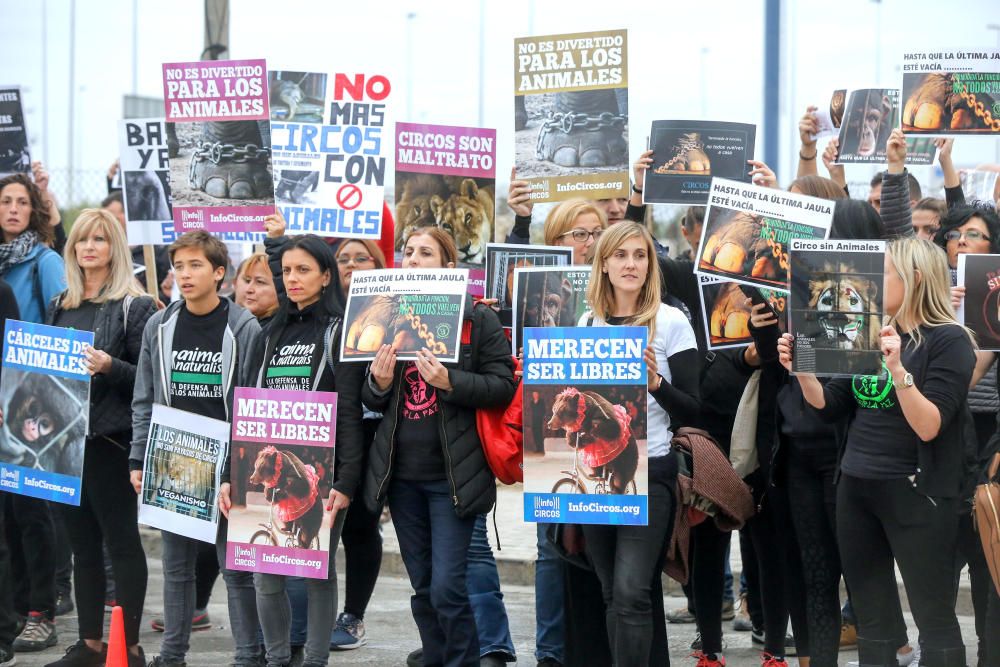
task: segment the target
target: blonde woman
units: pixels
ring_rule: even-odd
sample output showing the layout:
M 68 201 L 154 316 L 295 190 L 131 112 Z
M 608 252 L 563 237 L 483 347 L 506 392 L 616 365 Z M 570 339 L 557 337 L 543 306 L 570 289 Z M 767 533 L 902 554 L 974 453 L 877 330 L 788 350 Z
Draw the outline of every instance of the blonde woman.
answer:
M 580 319 L 580 326 L 632 325 L 648 327 L 650 342 L 645 354 L 648 372 L 647 415 L 647 442 L 649 485 L 649 526 L 583 526 L 587 550 L 601 584 L 606 610 L 608 636 L 613 662 L 619 667 L 646 666 L 649 662 L 654 632 L 650 594 L 655 577 L 659 576 L 671 532 L 674 509 L 672 487 L 676 479 L 677 463 L 670 447 L 673 430 L 680 424 L 695 422 L 698 412 L 698 359 L 694 332 L 683 312 L 660 302 L 660 279 L 652 237 L 644 226 L 626 220 L 603 232 L 594 250 L 594 262 L 587 296 L 591 309 Z
M 603 210 L 588 200 L 577 199 L 563 202 L 553 208 L 548 215 L 544 224 L 544 244 L 573 248 L 573 265 L 583 265 L 590 264 L 593 258 L 593 250 L 602 233 L 608 228 L 607 218 Z
M 116 601 L 123 607 L 129 666 L 139 667 L 146 664 L 139 643 L 139 629 L 147 582 L 146 559 L 138 533 L 136 495 L 130 482 L 128 466 L 132 420 L 131 402 L 144 326 L 156 309 L 153 299 L 144 293 L 134 278 L 129 248 L 122 228 L 112 214 L 99 209 L 86 209 L 80 214 L 70 232 L 65 249 L 66 290 L 55 297 L 49 305 L 46 323 L 95 332 L 94 347 L 86 349 L 86 364 L 91 377 L 89 432 L 85 444 L 80 506 L 56 505 L 63 515 L 73 551 L 76 607 L 79 615 L 79 639 L 55 665 L 81 667 L 104 665 L 107 648 L 103 643 L 105 578 L 102 544 L 107 544 L 115 579 Z
M 890 321 L 881 331 L 882 372 L 875 376 L 833 379 L 822 385 L 812 374 L 797 374 L 805 399 L 825 421 L 850 420 L 845 444 L 842 448 L 836 510 L 837 532 L 843 570 L 858 619 L 858 648 L 861 665 L 897 665 L 898 639 L 894 639 L 895 561 L 901 573 L 921 639 L 921 665 L 965 666 L 965 650 L 954 607 L 954 564 L 963 471 L 963 430 L 968 426 L 967 394 L 976 360 L 973 338 L 956 320 L 950 301 L 950 277 L 945 254 L 930 242 L 909 237 L 889 244 L 884 267 L 884 309 Z M 794 352 L 791 335 L 785 334 L 778 342 L 779 361 L 790 371 Z

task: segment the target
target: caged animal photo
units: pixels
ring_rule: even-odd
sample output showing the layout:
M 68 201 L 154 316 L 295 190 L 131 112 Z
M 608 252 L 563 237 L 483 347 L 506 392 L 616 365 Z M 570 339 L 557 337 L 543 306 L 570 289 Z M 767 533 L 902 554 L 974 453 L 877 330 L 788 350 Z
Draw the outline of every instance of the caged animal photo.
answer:
M 525 423 L 535 425 L 525 431 L 525 490 L 531 492 L 601 494 L 645 494 L 648 488 L 646 468 L 646 392 L 644 386 L 589 386 L 569 387 L 556 385 L 532 386 L 534 398 L 526 404 Z M 536 412 L 542 417 L 536 420 Z
M 814 349 L 832 349 L 850 351 L 879 350 L 878 333 L 881 327 L 881 275 L 867 271 L 851 257 L 840 259 L 833 257 L 834 253 L 810 253 L 800 268 L 797 260 L 793 272 L 792 289 L 796 295 L 794 301 L 806 306 L 796 319 L 797 335 L 801 334 L 811 338 Z
M 8 368 L 4 374 L 2 405 L 3 409 L 3 425 L 0 431 L 0 460 L 15 465 L 77 477 L 82 474 L 84 448 L 89 408 L 89 382 L 69 380 Z
M 495 179 L 490 179 L 403 172 L 396 172 L 395 249 L 401 251 L 411 232 L 418 227 L 437 226 L 454 238 L 460 264 L 484 264 L 487 244 L 494 241 L 495 205 Z
M 416 308 L 405 295 L 372 295 L 352 298 L 346 320 L 349 324 L 344 343 L 344 358 L 361 356 L 372 357 L 382 344 L 392 344 L 399 355 L 413 355 L 424 346 L 438 356 L 449 355 L 449 343 L 453 338 L 450 319 L 416 314 Z M 416 296 L 416 300 L 423 301 L 426 297 Z M 446 299 L 463 298 L 459 297 L 439 297 Z M 459 307 L 455 304 L 456 313 Z
M 768 233 L 769 219 L 763 216 L 740 210 L 712 207 L 708 218 L 705 222 L 705 240 L 701 251 L 700 270 L 715 274 L 752 278 L 769 284 L 782 285 L 787 281 L 788 263 L 786 245 L 777 241 Z
M 909 133 L 990 133 L 1000 137 L 1000 99 L 994 94 L 983 92 L 984 83 L 965 80 L 978 74 L 942 73 L 905 74 L 903 85 L 904 104 L 902 118 L 902 128 Z M 992 78 L 993 91 L 1000 87 L 1000 73 L 985 73 L 981 75 Z

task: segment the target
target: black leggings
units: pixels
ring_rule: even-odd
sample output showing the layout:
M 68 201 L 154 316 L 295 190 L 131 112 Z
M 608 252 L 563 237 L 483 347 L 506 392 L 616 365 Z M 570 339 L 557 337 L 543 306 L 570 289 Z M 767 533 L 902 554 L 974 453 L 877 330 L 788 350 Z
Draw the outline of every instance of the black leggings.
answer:
M 834 479 L 838 463 L 838 454 L 836 442 L 803 444 L 792 440 L 788 450 L 787 485 L 789 510 L 794 527 L 803 569 L 803 577 L 811 663 L 812 667 L 836 667 L 839 648 L 841 617 L 839 587 L 841 576 L 841 566 L 836 536 L 836 488 Z
M 702 651 L 706 654 L 719 654 L 722 650 L 722 608 L 725 564 L 728 546 L 732 536 L 731 532 L 719 530 L 710 517 L 691 530 L 691 587 L 697 625 L 703 644 Z
M 866 480 L 842 473 L 838 486 L 837 501 L 837 529 L 844 574 L 850 588 L 859 631 L 859 651 L 862 663 L 887 664 L 894 659 L 898 643 L 894 604 L 897 599 L 894 560 L 901 572 L 912 612 L 919 630 L 923 655 L 920 661 L 935 665 L 959 664 L 955 651 L 960 651 L 964 661 L 964 647 L 955 611 L 954 564 L 958 519 L 956 499 L 932 498 L 920 493 L 908 479 Z
M 21 495 L 4 493 L 6 503 L 6 535 L 10 549 L 13 587 L 14 607 L 20 615 L 25 616 L 31 611 L 39 612 L 53 620 L 56 595 L 55 580 L 55 531 L 52 510 L 48 501 Z
M 801 584 L 803 580 L 802 565 L 783 490 L 775 487 L 770 487 L 758 513 L 751 518 L 746 524 L 758 562 L 759 582 L 765 634 L 765 652 L 781 657 L 785 655 L 784 644 L 790 616 L 798 655 L 803 657 L 810 656 L 809 634 L 806 618 L 805 596 Z M 760 482 L 759 478 L 753 480 L 752 487 Z M 754 475 L 761 475 L 758 470 Z
M 363 619 L 379 575 L 383 555 L 380 522 L 381 513 L 372 513 L 359 498 L 349 508 L 344 522 L 341 538 L 344 547 L 345 569 L 345 591 L 344 612 L 351 614 L 359 619 Z M 365 442 L 371 443 L 381 419 L 364 419 L 362 423 Z
M 79 635 L 81 639 L 101 640 L 103 636 L 104 602 L 106 583 L 102 544 L 106 543 L 114 574 L 116 602 L 123 608 L 126 644 L 130 646 L 139 643 L 139 630 L 147 583 L 147 567 L 145 555 L 138 531 L 136 494 L 129 480 L 128 460 L 129 433 L 121 433 L 111 437 L 99 436 L 86 440 L 80 507 L 60 505 L 73 551 L 76 607 L 79 617 Z

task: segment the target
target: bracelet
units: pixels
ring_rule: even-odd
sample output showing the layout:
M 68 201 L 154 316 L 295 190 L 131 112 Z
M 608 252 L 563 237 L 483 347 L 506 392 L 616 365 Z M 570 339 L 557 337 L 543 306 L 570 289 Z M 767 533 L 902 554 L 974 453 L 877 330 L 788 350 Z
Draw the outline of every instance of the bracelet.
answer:
M 799 156 L 800 160 L 805 161 L 811 161 L 815 160 L 818 154 L 818 151 L 815 152 L 813 156 L 809 157 L 804 157 L 800 149 L 799 154 Z
M 631 189 L 634 193 L 638 194 L 642 194 L 644 190 L 637 188 L 635 184 L 632 184 Z

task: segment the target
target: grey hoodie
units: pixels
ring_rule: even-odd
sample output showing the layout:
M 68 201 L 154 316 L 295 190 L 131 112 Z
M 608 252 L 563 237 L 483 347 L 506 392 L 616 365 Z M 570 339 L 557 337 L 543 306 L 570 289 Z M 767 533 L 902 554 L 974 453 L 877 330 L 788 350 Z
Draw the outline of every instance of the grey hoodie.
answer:
M 183 302 L 174 302 L 164 310 L 157 312 L 150 317 L 143 332 L 141 351 L 137 365 L 135 386 L 132 404 L 132 420 L 133 434 L 129 465 L 130 470 L 142 470 L 153 403 L 170 406 L 170 399 L 168 379 L 171 372 L 172 344 L 179 313 Z M 260 327 L 255 317 L 248 311 L 230 301 L 228 305 L 228 321 L 222 346 L 223 364 L 223 386 L 225 391 L 227 420 L 231 417 L 230 412 L 233 400 L 234 388 L 241 375 L 241 366 L 245 364 Z

